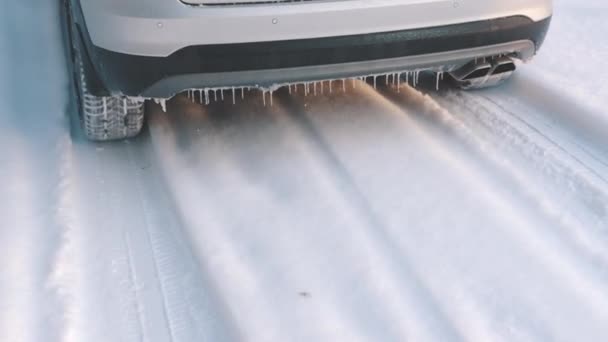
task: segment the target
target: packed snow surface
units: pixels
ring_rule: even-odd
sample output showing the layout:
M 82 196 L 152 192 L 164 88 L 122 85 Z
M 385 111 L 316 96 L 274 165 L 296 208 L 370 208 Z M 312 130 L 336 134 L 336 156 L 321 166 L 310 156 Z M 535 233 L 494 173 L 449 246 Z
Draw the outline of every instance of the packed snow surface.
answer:
M 605 34 L 608 30 L 608 4 L 604 1 L 557 0 L 553 26 L 541 55 L 501 88 L 467 93 L 451 89 L 442 81 L 422 76 L 417 90 L 404 83 L 372 84 L 354 80 L 314 96 L 304 85 L 274 92 L 271 106 L 261 92 L 251 91 L 218 101 L 183 94 L 166 103 L 167 113 L 151 102 L 148 124 L 141 137 L 131 141 L 101 144 L 87 142 L 69 120 L 74 113 L 61 38 L 58 7 L 55 1 L 2 1 L 0 16 L 0 176 L 4 184 L 0 193 L 0 341 L 172 341 L 608 341 L 608 99 Z

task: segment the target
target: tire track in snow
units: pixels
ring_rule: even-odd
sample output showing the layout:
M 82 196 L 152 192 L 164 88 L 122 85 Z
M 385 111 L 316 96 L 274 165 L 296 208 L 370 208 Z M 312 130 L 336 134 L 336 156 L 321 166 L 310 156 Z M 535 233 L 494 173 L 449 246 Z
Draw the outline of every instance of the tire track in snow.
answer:
M 54 285 L 62 295 L 69 315 L 64 334 L 64 341 L 98 340 L 102 336 L 110 336 L 114 339 L 125 339 L 142 342 L 144 333 L 135 284 L 131 282 L 135 277 L 128 238 L 116 220 L 119 216 L 110 203 L 120 204 L 121 200 L 116 198 L 115 193 L 116 189 L 110 180 L 110 173 L 106 174 L 97 159 L 99 150 L 89 150 L 86 142 L 70 144 L 72 158 L 79 161 L 77 166 L 73 164 L 67 176 L 70 180 L 69 198 L 65 210 L 71 214 L 69 228 L 64 232 L 61 252 L 57 255 L 53 280 Z M 95 198 L 95 209 L 85 205 Z M 104 293 L 103 300 L 95 295 Z M 94 322 L 90 317 L 99 317 Z
M 319 115 L 320 121 L 314 120 L 308 116 L 314 109 L 306 110 L 308 99 L 298 95 L 294 101 L 283 95 L 280 102 L 287 103 L 291 111 L 291 117 L 302 130 L 306 132 L 310 141 L 319 151 L 336 184 L 338 184 L 344 198 L 364 220 L 368 225 L 367 231 L 363 233 L 372 246 L 371 250 L 389 250 L 386 263 L 391 264 L 396 263 L 400 266 L 391 266 L 409 275 L 401 278 L 399 282 L 408 287 L 414 297 L 420 298 L 420 302 L 413 306 L 424 309 L 421 315 L 430 319 L 448 334 L 437 340 L 459 340 L 464 338 L 470 340 L 500 340 L 499 336 L 491 332 L 488 328 L 483 326 L 484 319 L 483 315 L 470 311 L 468 317 L 474 316 L 463 324 L 462 320 L 457 319 L 458 314 L 441 301 L 420 276 L 416 274 L 415 268 L 407 264 L 412 258 L 405 250 L 394 244 L 395 238 L 388 232 L 388 228 L 370 202 L 375 198 L 368 199 L 357 183 L 341 158 L 348 158 L 335 149 L 327 139 L 332 140 L 321 126 L 332 126 L 332 122 L 326 121 Z M 369 102 L 377 109 L 378 114 L 383 115 L 388 112 L 395 112 L 394 108 L 373 95 L 371 87 L 359 81 L 356 86 L 355 94 L 348 94 L 359 98 L 370 98 Z M 472 308 L 473 302 L 459 303 Z M 462 323 L 462 326 L 450 327 L 454 322 Z M 437 326 L 429 329 L 437 330 Z M 311 98 L 311 103 L 317 102 Z M 422 304 L 426 300 L 428 304 Z
M 553 340 L 557 336 L 578 333 L 562 327 L 569 319 L 588 316 L 590 312 L 574 298 L 569 287 L 557 286 L 546 288 L 545 282 L 561 282 L 560 278 L 545 270 L 544 258 L 530 262 L 525 259 L 531 254 L 534 258 L 538 254 L 517 236 L 511 237 L 509 224 L 523 230 L 534 230 L 534 224 L 548 225 L 546 219 L 541 217 L 541 221 L 530 218 L 525 209 L 513 207 L 509 201 L 516 199 L 509 194 L 503 194 L 499 191 L 482 188 L 480 193 L 485 200 L 503 214 L 500 219 L 490 217 L 489 227 L 503 221 L 502 233 L 507 240 L 501 240 L 494 234 L 478 231 L 486 241 L 479 242 L 492 245 L 495 250 L 487 251 L 480 248 L 481 254 L 457 255 L 460 259 L 465 255 L 473 260 L 463 262 L 479 264 L 478 259 L 485 254 L 503 259 L 511 254 L 515 261 L 498 259 L 496 265 L 489 269 L 483 263 L 474 267 L 485 267 L 472 275 L 477 278 L 499 277 L 501 283 L 491 283 L 478 288 L 472 287 L 480 285 L 463 283 L 463 275 L 450 270 L 439 270 L 425 276 L 441 302 L 448 307 L 449 317 L 454 319 L 464 335 L 473 340 L 497 340 L 503 338 L 507 340 Z M 336 98 L 330 100 L 313 98 L 302 99 L 302 111 L 313 116 L 315 125 L 337 150 L 335 154 L 355 177 L 357 183 L 371 203 L 379 203 L 382 217 L 390 220 L 397 208 L 389 210 L 382 207 L 391 207 L 397 196 L 387 201 L 381 197 L 391 192 L 384 189 L 373 189 L 374 177 L 389 179 L 394 178 L 391 173 L 374 166 L 382 165 L 389 170 L 403 163 L 399 158 L 411 159 L 407 145 L 401 145 L 403 154 L 394 153 L 394 158 L 378 158 L 373 154 L 390 154 L 404 137 L 415 135 L 400 119 L 390 120 L 383 114 L 389 112 L 400 118 L 409 115 L 416 117 L 416 112 L 425 108 L 414 106 L 415 113 L 407 113 L 402 107 L 396 108 L 376 96 L 375 102 L 383 103 L 388 107 L 376 106 L 368 107 L 366 100 L 361 104 L 357 104 L 362 95 L 349 94 L 349 101 L 356 103 L 350 106 Z M 453 151 L 454 142 L 461 143 L 461 139 L 449 139 L 448 145 L 443 145 L 443 138 L 438 139 L 435 131 L 423 126 L 414 125 L 417 136 L 422 134 L 423 145 L 422 150 L 446 160 L 457 176 L 457 181 L 467 180 L 471 185 L 467 191 L 473 191 L 480 186 L 494 188 L 499 184 L 476 171 L 478 167 L 474 165 L 469 166 L 465 155 L 469 155 L 471 151 Z M 445 177 L 433 177 L 433 165 L 427 161 L 419 161 L 431 176 L 427 191 L 433 191 L 433 186 Z M 548 307 L 553 300 L 571 303 L 571 314 L 559 311 L 553 311 Z M 425 256 L 419 251 L 412 256 L 411 250 L 408 257 L 416 261 L 418 269 L 429 262 L 423 258 L 434 258 L 433 254 Z M 499 271 L 502 263 L 502 269 L 511 268 L 506 274 L 517 275 L 523 282 L 531 282 L 529 287 L 514 283 Z M 434 253 L 463 253 L 448 244 Z M 590 330 L 585 332 L 589 336 L 597 336 L 599 324 L 589 323 Z M 378 119 L 359 119 L 368 109 L 371 113 L 382 114 Z M 510 301 L 497 300 L 493 297 L 514 296 L 518 304 L 514 308 Z M 448 192 L 436 189 L 445 202 L 452 185 L 446 184 Z M 461 199 L 456 207 L 465 210 L 472 204 Z M 458 242 L 460 237 L 444 231 L 448 241 Z M 416 244 L 412 245 L 404 241 L 402 250 L 417 249 Z M 407 219 L 397 217 L 395 225 L 407 224 Z M 394 241 L 400 241 L 399 235 L 394 234 L 397 227 L 391 226 Z M 335 129 L 340 125 L 348 127 L 343 133 Z M 365 170 L 371 170 L 371 180 L 366 180 Z M 415 91 L 411 96 L 416 100 L 423 97 Z M 433 226 L 433 219 L 423 225 L 426 229 Z M 417 148 L 416 140 L 403 142 Z M 405 162 L 402 174 L 408 174 L 408 164 Z M 440 276 L 449 278 L 440 283 L 435 278 Z M 592 317 L 590 322 L 599 323 L 597 314 Z M 363 163 L 368 165 L 358 165 L 356 160 L 362 158 Z M 409 167 L 415 169 L 415 161 L 411 160 Z M 415 211 L 415 206 L 409 205 L 406 210 Z M 517 268 L 526 265 L 524 274 Z M 425 231 L 421 236 L 410 234 L 419 238 L 429 234 Z M 439 217 L 448 215 L 439 211 Z M 467 245 L 476 246 L 470 240 Z M 476 231 L 474 226 L 467 229 Z M 374 121 L 387 122 L 378 124 Z
M 145 143 L 145 137 L 128 142 L 97 144 L 82 141 L 82 137 L 75 137 L 76 141 L 72 149 L 73 159 L 78 161 L 68 176 L 72 201 L 65 209 L 73 216 L 73 227 L 64 234 L 63 248 L 57 259 L 53 284 L 61 294 L 70 313 L 63 340 L 70 341 L 126 340 L 131 341 L 170 341 L 173 335 L 174 341 L 217 340 L 213 334 L 218 325 L 213 315 L 206 315 L 209 311 L 216 312 L 217 308 L 212 304 L 204 308 L 205 284 L 201 283 L 197 267 L 183 244 L 180 225 L 172 211 L 172 206 L 164 194 Z M 200 324 L 201 318 L 206 324 Z
M 572 97 L 568 88 L 558 88 L 553 84 L 549 84 L 548 80 L 543 78 L 543 73 L 537 70 L 531 69 L 514 75 L 513 79 L 496 89 L 489 89 L 483 92 L 483 96 L 514 110 L 525 112 L 527 119 L 531 120 L 538 118 L 537 122 L 541 121 L 554 132 L 563 132 L 561 142 L 567 141 L 579 149 L 583 149 L 585 154 L 593 158 L 596 164 L 602 164 L 604 168 L 608 166 L 608 140 L 605 135 L 608 130 L 608 121 L 604 115 L 596 109 L 584 102 L 577 101 Z
M 201 273 L 200 265 L 195 259 L 189 238 L 185 233 L 183 224 L 179 218 L 172 199 L 168 195 L 163 178 L 153 172 L 153 176 L 146 179 L 141 179 L 142 169 L 156 168 L 157 160 L 147 151 L 142 159 L 141 149 L 148 150 L 147 145 L 140 141 L 127 146 L 133 172 L 137 177 L 137 192 L 146 223 L 145 235 L 152 253 L 155 273 L 158 277 L 163 304 L 164 317 L 167 321 L 170 341 L 200 340 L 205 341 L 225 341 L 234 340 L 229 317 L 218 300 L 205 275 Z M 170 211 L 170 216 L 158 213 L 158 203 L 154 203 L 154 198 L 163 198 L 164 207 Z M 156 183 L 154 187 L 149 186 Z
M 83 280 L 78 271 L 86 266 L 80 262 L 82 242 L 80 231 L 84 226 L 82 218 L 78 213 L 78 196 L 75 182 L 77 178 L 76 174 L 72 142 L 67 135 L 63 145 L 63 156 L 60 163 L 60 170 L 61 179 L 58 183 L 59 187 L 55 221 L 60 229 L 60 242 L 56 253 L 52 259 L 52 266 L 47 283 L 48 288 L 55 293 L 61 306 L 56 314 L 61 317 L 62 325 L 58 340 L 68 342 L 81 341 L 80 331 L 83 325 L 83 319 L 87 314 L 79 303 L 82 299 L 77 291 L 83 286 Z
M 166 273 L 162 273 L 159 264 L 159 253 L 162 253 L 163 246 L 158 246 L 152 238 L 150 230 L 152 229 L 149 219 L 150 214 L 142 194 L 142 181 L 134 161 L 134 156 L 131 146 L 127 146 L 127 151 L 129 158 L 130 165 L 132 170 L 131 174 L 135 175 L 135 186 L 143 214 L 144 226 L 142 235 L 150 249 L 151 263 L 152 261 L 154 272 L 154 277 L 158 279 L 159 287 L 159 293 L 162 300 L 162 316 L 167 327 L 168 333 L 166 337 L 169 342 L 175 342 L 175 337 L 174 326 L 175 324 L 169 314 L 169 305 L 166 293 L 167 283 Z M 130 236 L 130 232 L 126 231 L 124 237 L 129 263 L 129 272 L 133 288 L 134 295 L 136 299 L 138 321 L 142 334 L 140 340 L 146 341 L 146 332 L 142 320 L 143 312 L 141 305 L 140 291 L 136 273 L 136 267 L 134 263 L 133 249 Z
M 541 234 L 537 229 L 531 230 L 513 229 L 510 233 L 520 237 L 521 241 L 527 241 L 535 255 L 546 263 L 554 273 L 561 275 L 562 279 L 570 284 L 569 289 L 585 300 L 585 303 L 592 308 L 596 314 L 606 317 L 606 293 L 601 289 L 605 288 L 605 283 L 600 275 L 585 262 L 581 262 L 580 257 L 568 247 L 568 242 L 554 233 L 546 230 Z M 428 96 L 424 96 L 412 89 L 408 91 L 417 93 L 414 101 L 408 102 L 424 109 L 425 114 L 430 116 L 431 124 L 437 124 L 449 131 L 456 137 L 479 152 L 520 184 L 519 188 L 538 203 L 544 214 L 554 218 L 554 223 L 567 224 L 580 230 L 584 227 L 577 227 L 575 222 L 566 222 L 559 218 L 560 211 L 553 208 L 550 200 L 546 199 L 535 185 L 528 182 L 527 177 L 504 156 L 500 156 L 489 141 L 484 141 L 479 131 L 469 128 L 470 121 L 464 120 L 452 112 L 457 110 L 450 101 L 450 112 Z M 393 94 L 388 96 L 401 103 L 405 101 L 403 97 Z M 460 108 L 463 114 L 472 112 L 469 106 Z M 488 114 L 494 114 L 488 110 Z
M 608 182 L 601 176 L 605 170 L 597 171 L 584 162 L 585 155 L 580 152 L 573 153 L 529 124 L 516 114 L 505 110 L 491 101 L 474 95 L 450 93 L 444 99 L 451 105 L 460 109 L 453 112 L 467 114 L 453 114 L 470 127 L 481 127 L 485 131 L 490 132 L 487 138 L 488 143 L 502 153 L 508 153 L 515 162 L 520 161 L 534 170 L 538 177 L 553 184 L 553 197 L 560 198 L 558 202 L 547 197 L 547 188 L 543 191 L 535 190 L 536 201 L 544 204 L 545 210 L 564 226 L 558 233 L 565 238 L 565 243 L 574 243 L 578 254 L 591 254 L 590 258 L 596 260 L 591 263 L 604 269 L 604 274 L 608 276 L 608 226 Z
M 292 264 L 267 261 L 267 266 L 258 257 L 246 258 L 252 262 L 239 267 L 242 273 L 256 268 L 257 279 L 271 277 L 269 267 L 284 271 L 292 277 L 287 284 L 279 282 L 271 286 L 279 291 L 310 271 L 328 273 L 305 277 L 300 282 L 316 281 L 329 277 L 337 286 L 341 283 L 355 284 L 360 297 L 351 299 L 347 294 L 353 290 L 336 288 L 335 294 L 323 299 L 338 306 L 320 309 L 315 315 L 325 318 L 331 311 L 338 310 L 339 315 L 333 314 L 323 320 L 350 329 L 349 339 L 365 338 L 379 333 L 382 329 L 366 330 L 366 325 L 378 319 L 373 316 L 359 322 L 370 309 L 381 303 L 382 309 L 373 311 L 395 332 L 382 340 L 402 340 L 409 337 L 416 340 L 461 340 L 436 320 L 434 310 L 426 304 L 427 298 L 411 291 L 413 279 L 403 275 L 408 273 L 397 255 L 386 256 L 385 244 L 370 243 L 368 225 L 361 226 L 361 214 L 336 186 L 335 174 L 328 172 L 327 159 L 310 143 L 310 139 L 276 101 L 274 107 L 261 108 L 259 103 L 246 102 L 248 106 L 213 106 L 202 109 L 202 114 L 193 114 L 191 108 L 201 109 L 196 105 L 186 106 L 180 98 L 171 104 L 173 114 L 183 116 L 172 120 L 162 114 L 153 114 L 151 125 L 153 139 L 158 145 L 158 152 L 165 161 L 161 164 L 171 166 L 167 174 L 186 207 L 196 203 L 206 209 L 202 217 L 193 216 L 188 209 L 183 216 L 190 217 L 193 237 L 224 245 L 232 253 L 255 246 L 282 259 L 298 259 Z M 285 218 L 292 222 L 292 229 L 281 229 L 270 238 L 240 233 L 240 241 L 228 235 L 242 215 L 246 222 L 258 222 L 247 213 L 232 213 L 232 222 L 222 217 L 227 205 L 239 207 L 249 199 L 255 200 L 257 212 L 273 211 L 275 218 L 258 229 L 278 229 Z M 308 185 L 296 192 L 303 202 L 278 202 L 263 191 L 267 184 L 271 189 L 287 187 L 301 188 L 304 183 Z M 306 219 L 298 212 L 318 202 L 325 203 L 322 207 L 328 213 L 313 213 Z M 302 247 L 292 245 L 296 235 L 312 249 L 301 256 Z M 353 299 L 370 303 L 366 308 L 347 308 Z M 310 268 L 309 263 L 301 261 L 304 256 L 308 259 L 318 259 L 321 264 Z M 352 271 L 369 273 L 346 282 Z M 229 260 L 232 269 L 242 261 L 232 255 Z M 255 163 L 238 165 L 251 156 L 257 157 Z M 247 323 L 265 327 L 258 314 L 256 321 Z M 248 280 L 243 279 L 238 283 L 249 284 L 257 281 L 250 276 Z M 334 217 L 349 218 L 346 222 L 336 223 Z M 265 183 L 266 172 L 271 174 L 272 183 Z M 301 328 L 297 328 L 289 334 L 295 339 Z M 243 295 L 237 292 L 223 297 L 238 297 Z M 311 292 L 327 293 L 332 287 Z M 338 243 L 339 248 L 333 248 L 325 242 Z M 259 336 L 256 332 L 246 328 L 250 336 Z M 234 199 L 228 201 L 223 197 L 233 193 Z M 289 319 L 300 312 L 296 311 L 284 317 Z M 217 270 L 210 270 L 216 277 L 222 274 Z M 215 258 L 206 251 L 206 260 Z M 196 170 L 197 181 L 190 171 Z M 180 136 L 173 136 L 174 132 L 181 132 Z M 242 299 L 251 302 L 251 296 Z M 287 175 L 293 179 L 282 180 Z M 317 329 L 313 323 L 311 332 Z M 186 189 L 181 182 L 189 185 Z M 275 307 L 278 312 L 284 309 Z M 212 203 L 207 197 L 215 199 Z
M 409 295 L 413 298 L 417 298 L 413 304 L 423 311 L 420 315 L 432 321 L 429 328 L 435 331 L 442 331 L 438 334 L 443 337 L 436 336 L 432 338 L 454 341 L 464 340 L 462 336 L 451 326 L 451 321 L 445 315 L 442 308 L 409 264 L 408 259 L 396 246 L 391 243 L 392 239 L 383 234 L 386 230 L 385 224 L 368 200 L 358 187 L 349 171 L 341 161 L 324 137 L 300 108 L 303 98 L 293 100 L 286 96 L 281 96 L 281 103 L 285 104 L 290 110 L 291 118 L 299 129 L 305 132 L 310 143 L 320 157 L 322 164 L 326 166 L 338 188 L 344 201 L 348 203 L 367 226 L 363 233 L 370 244 L 369 250 L 388 250 L 387 255 L 375 256 L 376 258 L 385 259 L 377 264 L 387 264 L 389 268 L 400 271 L 403 275 L 394 277 L 399 278 L 395 283 L 399 282 L 402 286 L 407 284 Z M 387 273 L 383 275 L 390 274 L 390 270 L 383 270 Z M 370 230 L 376 234 L 369 234 Z
M 132 292 L 134 298 L 133 303 L 136 314 L 136 319 L 139 330 L 133 339 L 134 340 L 143 342 L 148 340 L 146 337 L 147 332 L 142 321 L 144 320 L 143 316 L 142 301 L 140 293 L 140 286 L 138 283 L 136 268 L 134 261 L 132 242 L 128 232 L 125 234 L 123 242 L 126 250 L 126 256 L 128 263 L 128 276 L 131 282 Z
M 236 191 L 232 205 L 247 203 L 248 198 L 257 202 L 257 212 L 276 211 L 276 224 L 272 220 L 258 229 L 274 230 L 281 227 L 276 225 L 295 213 L 293 209 L 274 202 L 262 189 L 244 182 L 240 178 L 246 175 L 239 175 L 240 166 L 232 162 L 242 162 L 240 158 L 249 156 L 247 146 L 232 128 L 247 123 L 248 113 L 239 115 L 239 119 L 231 118 L 231 113 L 221 113 L 226 120 L 236 120 L 226 127 L 226 133 L 219 127 L 212 128 L 216 132 L 206 132 L 214 120 L 207 115 L 190 114 L 188 109 L 180 108 L 183 104 L 172 109 L 178 111 L 185 111 L 175 115 L 188 116 L 188 127 L 201 127 L 183 130 L 177 119 L 169 123 L 165 114 L 153 114 L 151 126 L 159 153 L 165 161 L 163 164 L 176 167 L 166 172 L 170 183 L 173 184 L 178 202 L 183 204 L 183 208 L 191 207 L 192 202 L 204 207 L 201 217 L 191 216 L 194 211 L 185 211 L 184 216 L 189 222 L 193 241 L 199 241 L 200 258 L 210 264 L 210 276 L 216 278 L 224 293 L 224 297 L 232 303 L 233 311 L 242 332 L 248 331 L 247 339 L 257 340 L 310 340 L 301 334 L 316 334 L 318 328 L 328 324 L 334 327 L 332 334 L 339 333 L 348 340 L 360 340 L 366 335 L 364 332 L 354 333 L 362 325 L 347 326 L 329 303 L 315 301 L 315 305 L 320 305 L 317 317 L 308 317 L 315 321 L 322 318 L 325 324 L 311 325 L 308 331 L 293 325 L 292 320 L 304 314 L 308 315 L 307 310 L 294 303 L 295 312 L 279 314 L 285 309 L 267 297 L 265 289 L 272 291 L 273 287 L 287 303 L 293 300 L 284 296 L 285 287 L 296 287 L 298 283 L 315 283 L 307 285 L 317 290 L 311 290 L 314 296 L 321 298 L 328 289 L 320 290 L 323 284 L 313 284 L 328 277 L 321 274 L 313 277 L 301 278 L 310 272 L 319 272 L 326 267 L 320 264 L 317 267 L 309 268 L 310 262 L 322 262 L 312 255 L 309 256 L 312 261 L 295 260 L 290 269 L 277 260 L 301 258 L 306 256 L 293 255 L 293 249 L 302 250 L 302 244 L 315 243 L 309 240 L 306 229 L 300 238 L 296 238 L 300 230 L 280 230 L 267 238 L 255 231 L 243 231 L 239 238 L 232 236 L 232 231 L 239 226 L 240 215 L 247 217 L 247 211 L 231 219 L 222 216 L 227 207 L 218 207 L 227 204 L 223 193 Z M 256 135 L 275 119 L 259 118 L 245 135 L 252 143 L 261 136 Z M 202 158 L 200 161 L 193 160 L 188 151 L 174 151 L 179 146 L 187 146 L 193 141 L 184 141 L 184 136 L 172 136 L 173 131 L 186 133 L 186 140 L 194 139 L 194 146 L 189 148 L 198 155 L 195 158 Z M 247 305 L 246 311 L 256 308 L 255 316 L 242 317 L 242 313 L 234 311 L 235 300 Z M 263 249 L 268 256 L 276 255 L 277 261 L 269 260 L 261 264 L 260 256 L 251 255 L 250 248 Z M 280 144 L 294 153 L 301 154 L 291 139 Z M 251 175 L 257 174 L 264 165 L 250 165 L 246 172 Z M 268 139 L 277 138 L 274 133 L 255 144 L 277 143 Z M 283 267 L 284 276 L 276 278 L 274 267 Z M 182 182 L 175 179 L 186 179 L 186 184 L 198 184 L 185 189 Z M 232 283 L 243 285 L 247 289 L 234 289 Z M 196 164 L 212 159 L 214 165 Z M 215 186 L 225 185 L 227 189 L 215 189 Z M 286 245 L 276 243 L 274 240 L 281 239 Z M 203 134 L 204 140 L 198 141 L 198 134 Z M 173 124 L 179 125 L 167 130 L 166 127 Z M 200 170 L 198 175 L 192 174 L 192 170 Z M 228 265 L 230 272 L 220 265 Z M 245 221 L 256 221 L 254 216 Z M 301 172 L 307 173 L 305 164 Z M 319 227 L 309 227 L 317 232 Z M 237 145 L 230 144 L 234 138 Z M 257 159 L 265 156 L 256 154 Z M 221 125 L 224 119 L 215 123 Z M 274 151 L 278 155 L 282 150 Z M 267 282 L 273 278 L 273 284 Z
M 568 140 L 552 131 L 556 131 L 559 128 L 551 125 L 549 129 L 538 128 L 533 121 L 529 121 L 522 115 L 518 114 L 513 110 L 507 109 L 501 102 L 494 99 L 490 96 L 480 94 L 476 94 L 470 99 L 477 101 L 478 105 L 489 109 L 493 108 L 497 108 L 499 112 L 511 116 L 513 120 L 513 126 L 524 125 L 523 129 L 529 130 L 530 134 L 540 136 L 540 140 L 546 140 L 545 145 L 553 145 L 555 149 L 564 154 L 564 163 L 569 165 L 573 172 L 580 170 L 580 178 L 584 178 L 584 181 L 595 187 L 606 187 L 597 182 L 608 183 L 608 179 L 605 175 L 608 168 L 608 164 L 604 161 L 596 156 L 584 146 L 577 144 L 573 144 Z M 592 173 L 591 177 L 587 177 L 584 173 Z M 579 164 L 575 166 L 572 164 Z
M 245 292 L 257 303 L 249 305 L 260 308 L 251 317 L 265 332 L 253 331 L 263 340 L 272 340 L 277 327 L 274 322 L 280 322 L 280 317 L 270 311 L 264 297 L 257 296 L 257 293 L 264 293 L 264 289 L 249 260 L 241 255 L 238 241 L 228 234 L 228 230 L 221 226 L 222 218 L 216 216 L 223 211 L 203 195 L 211 191 L 196 180 L 207 178 L 204 171 L 196 173 L 198 159 L 207 152 L 194 144 L 195 133 L 191 130 L 201 124 L 193 121 L 198 119 L 191 111 L 175 109 L 174 103 L 182 99 L 178 97 L 169 104 L 173 116 L 179 115 L 186 116 L 191 123 L 190 127 L 183 127 L 178 119 L 169 120 L 166 114 L 153 109 L 148 121 L 154 147 L 164 175 L 185 224 L 187 235 L 193 244 L 193 248 L 201 264 L 201 270 L 206 273 L 218 292 L 218 298 L 224 298 L 227 302 L 227 311 L 236 318 L 236 330 L 240 332 L 246 329 L 239 320 L 239 308 L 230 304 L 231 298 L 238 298 L 243 295 L 235 291 L 234 286 L 245 288 L 239 290 Z M 228 280 L 214 270 L 218 256 L 228 266 L 221 271 L 227 272 Z M 217 165 L 224 164 L 220 155 L 210 158 Z M 193 147 L 195 154 L 191 156 L 187 154 L 182 161 L 179 157 Z M 246 297 L 238 301 L 246 302 Z M 190 182 L 198 186 L 191 186 Z

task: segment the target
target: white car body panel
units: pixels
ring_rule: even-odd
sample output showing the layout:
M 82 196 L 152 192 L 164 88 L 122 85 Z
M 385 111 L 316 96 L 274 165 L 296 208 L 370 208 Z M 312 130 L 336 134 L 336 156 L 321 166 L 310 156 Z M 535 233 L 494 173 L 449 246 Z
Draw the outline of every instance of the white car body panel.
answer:
M 227 44 L 317 38 L 384 32 L 449 25 L 512 16 L 525 16 L 537 22 L 552 16 L 552 0 L 354 0 L 222 6 L 193 6 L 174 0 L 80 0 L 88 31 L 94 45 L 111 51 L 141 56 L 165 57 L 184 47 L 196 45 Z

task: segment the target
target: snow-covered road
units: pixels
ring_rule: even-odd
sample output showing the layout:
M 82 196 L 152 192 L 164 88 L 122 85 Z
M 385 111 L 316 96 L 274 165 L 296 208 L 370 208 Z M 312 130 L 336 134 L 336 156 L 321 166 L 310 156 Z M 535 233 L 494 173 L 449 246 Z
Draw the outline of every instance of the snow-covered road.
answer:
M 5 185 L 0 190 L 0 341 L 174 341 L 608 341 L 608 99 L 605 34 L 608 30 L 606 1 L 557 0 L 554 24 L 541 55 L 502 88 L 467 93 L 449 89 L 445 83 L 436 92 L 434 79 L 424 79 L 419 89 L 347 82 L 346 92 L 337 83 L 332 94 L 305 97 L 303 88 L 275 93 L 272 106 L 264 106 L 260 93 L 252 92 L 242 99 L 202 106 L 181 95 L 169 103 L 169 114 L 150 104 L 148 126 L 140 138 L 126 142 L 96 144 L 88 142 L 68 123 L 73 111 L 68 90 L 57 5 L 51 0 L 1 2 L 0 16 L 0 177 Z

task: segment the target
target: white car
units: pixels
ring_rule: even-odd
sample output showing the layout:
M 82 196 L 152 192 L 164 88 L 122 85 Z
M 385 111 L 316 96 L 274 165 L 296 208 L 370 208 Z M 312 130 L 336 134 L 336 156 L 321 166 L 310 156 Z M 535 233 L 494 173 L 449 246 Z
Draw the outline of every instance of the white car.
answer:
M 274 85 L 397 73 L 410 70 L 426 70 L 449 73 L 462 88 L 482 87 L 500 83 L 515 70 L 514 60 L 528 61 L 538 51 L 548 29 L 552 14 L 552 0 L 232 0 L 65 0 L 65 22 L 80 106 L 81 117 L 87 137 L 94 140 L 107 140 L 131 137 L 140 132 L 144 119 L 144 100 L 149 99 L 167 99 L 182 91 L 240 87 L 268 87 Z

